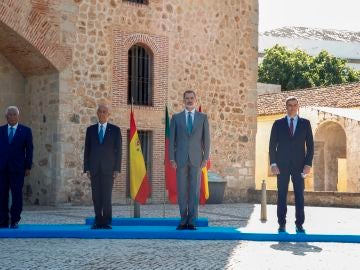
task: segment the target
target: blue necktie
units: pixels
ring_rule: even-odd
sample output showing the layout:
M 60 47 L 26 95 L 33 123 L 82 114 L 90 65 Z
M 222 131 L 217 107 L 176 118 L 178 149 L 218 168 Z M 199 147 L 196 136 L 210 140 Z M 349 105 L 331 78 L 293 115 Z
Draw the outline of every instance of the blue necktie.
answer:
M 188 112 L 187 128 L 189 134 L 193 133 L 192 132 L 193 126 L 191 112 Z
M 100 125 L 99 138 L 100 144 L 104 143 L 103 142 L 104 136 L 104 132 L 103 125 Z
M 8 139 L 9 139 L 9 145 L 11 143 L 14 136 L 14 127 L 10 127 L 10 131 Z

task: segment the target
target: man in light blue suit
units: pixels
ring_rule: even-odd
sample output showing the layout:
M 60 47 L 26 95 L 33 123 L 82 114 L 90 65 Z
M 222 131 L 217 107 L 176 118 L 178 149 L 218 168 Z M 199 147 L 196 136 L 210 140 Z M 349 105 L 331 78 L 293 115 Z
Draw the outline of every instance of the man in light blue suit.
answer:
M 196 221 L 198 210 L 200 187 L 200 183 L 201 169 L 206 165 L 209 158 L 210 144 L 210 136 L 208 119 L 206 114 L 196 111 L 195 107 L 197 103 L 195 91 L 190 90 L 186 90 L 183 95 L 185 109 L 181 112 L 173 115 L 170 127 L 170 138 L 169 155 L 171 164 L 176 170 L 177 179 L 178 201 L 180 211 L 181 221 L 177 228 L 179 230 L 189 229 L 196 230 Z

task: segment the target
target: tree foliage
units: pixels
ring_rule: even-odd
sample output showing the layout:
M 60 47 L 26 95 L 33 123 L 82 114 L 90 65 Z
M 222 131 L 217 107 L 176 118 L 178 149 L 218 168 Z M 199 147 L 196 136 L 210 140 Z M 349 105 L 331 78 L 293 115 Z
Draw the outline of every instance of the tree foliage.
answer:
M 265 55 L 263 61 L 259 66 L 258 79 L 259 82 L 275 84 L 280 84 L 283 91 L 295 89 L 322 86 L 327 86 L 337 84 L 347 83 L 360 81 L 360 71 L 357 71 L 347 65 L 346 60 L 335 57 L 331 55 L 325 50 L 321 51 L 317 56 L 311 56 L 304 51 L 299 49 L 294 50 L 290 50 L 283 46 L 275 45 L 274 47 L 265 50 Z

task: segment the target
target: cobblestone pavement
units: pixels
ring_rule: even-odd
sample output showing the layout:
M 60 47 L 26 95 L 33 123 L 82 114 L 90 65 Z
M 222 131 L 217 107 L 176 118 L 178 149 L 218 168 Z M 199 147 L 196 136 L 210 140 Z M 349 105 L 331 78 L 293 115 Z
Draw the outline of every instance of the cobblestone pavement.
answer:
M 257 269 L 328 269 L 358 269 L 360 262 L 360 244 L 324 243 L 289 243 L 267 242 L 232 241 L 147 240 L 128 240 L 46 239 L 0 239 L 0 269 Z M 259 222 L 260 210 L 259 205 L 245 204 L 224 204 L 222 205 L 209 205 L 200 208 L 200 216 L 209 218 L 210 225 L 215 226 L 223 225 L 239 227 L 244 231 L 261 232 L 276 231 L 276 206 L 268 206 L 268 221 L 264 223 Z M 307 216 L 306 227 L 309 233 L 313 232 L 334 233 L 360 233 L 360 209 L 306 207 Z M 84 223 L 84 218 L 93 215 L 93 207 L 76 207 L 64 206 L 55 208 L 43 207 L 27 207 L 22 216 L 22 223 Z M 149 205 L 141 208 L 141 216 L 161 217 L 163 213 L 163 205 Z M 132 212 L 131 206 L 113 206 L 113 216 L 129 217 Z M 294 207 L 289 207 L 288 214 L 288 232 L 293 232 Z M 177 207 L 172 205 L 166 205 L 165 215 L 169 217 L 178 215 Z

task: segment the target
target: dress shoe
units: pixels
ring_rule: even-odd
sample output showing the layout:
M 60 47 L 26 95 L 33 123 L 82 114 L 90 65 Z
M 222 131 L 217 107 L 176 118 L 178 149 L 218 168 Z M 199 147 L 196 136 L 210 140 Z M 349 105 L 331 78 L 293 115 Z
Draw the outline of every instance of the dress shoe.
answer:
M 112 226 L 108 224 L 103 225 L 101 228 L 104 229 L 112 229 Z
M 192 224 L 188 224 L 188 230 L 197 230 L 196 226 Z
M 286 232 L 286 228 L 285 225 L 279 225 L 278 231 L 279 233 L 283 233 Z
M 18 222 L 12 222 L 10 226 L 11 229 L 18 229 L 19 227 Z
M 100 228 L 102 227 L 97 224 L 93 224 L 91 227 L 91 229 L 102 229 Z
M 0 228 L 8 228 L 9 227 L 8 223 L 1 223 L 0 226 Z
M 305 233 L 305 230 L 302 225 L 298 225 L 297 227 L 296 225 L 296 233 Z
M 176 229 L 179 230 L 183 230 L 187 229 L 187 225 L 185 224 L 179 224 Z

